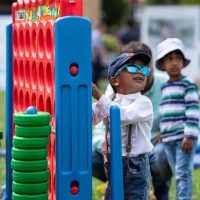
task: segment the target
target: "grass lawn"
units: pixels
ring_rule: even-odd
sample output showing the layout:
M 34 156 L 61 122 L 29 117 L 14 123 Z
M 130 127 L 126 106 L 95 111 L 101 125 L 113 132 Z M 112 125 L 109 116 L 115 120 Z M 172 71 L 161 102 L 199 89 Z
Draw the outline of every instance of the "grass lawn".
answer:
M 200 198 L 200 168 L 193 170 L 193 196 L 192 200 L 199 200 Z M 93 178 L 93 196 L 92 200 L 101 200 L 100 194 L 96 192 L 96 190 L 97 186 L 102 182 L 95 178 Z M 176 200 L 175 182 L 175 181 L 173 178 L 170 190 L 170 198 L 168 199 L 172 200 Z
M 1 145 L 0 150 L 5 149 L 5 93 L 0 91 L 0 130 L 4 132 L 4 137 L 2 141 L 1 140 Z M 193 173 L 193 199 L 191 200 L 199 200 L 200 198 L 200 167 L 199 169 L 195 169 Z M 97 186 L 101 183 L 98 179 L 93 178 L 93 185 L 92 196 L 92 200 L 101 200 L 101 196 L 96 190 Z M 1 158 L 0 159 L 0 185 L 5 184 L 5 159 Z M 170 193 L 170 200 L 175 200 L 175 182 L 173 178 Z

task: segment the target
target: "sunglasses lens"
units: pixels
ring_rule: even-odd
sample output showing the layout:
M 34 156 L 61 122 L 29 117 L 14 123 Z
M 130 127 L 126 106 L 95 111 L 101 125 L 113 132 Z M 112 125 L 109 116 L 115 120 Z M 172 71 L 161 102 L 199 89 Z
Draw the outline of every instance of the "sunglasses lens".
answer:
M 131 73 L 135 73 L 140 69 L 138 67 L 134 66 L 130 66 L 126 67 L 127 71 Z
M 141 71 L 144 76 L 149 76 L 150 72 L 150 69 L 149 68 L 144 66 L 145 67 L 141 67 Z
M 133 65 L 127 64 L 129 65 L 126 65 L 122 67 L 115 73 L 114 77 L 118 76 L 121 71 L 126 67 L 127 71 L 131 73 L 136 73 L 139 69 L 144 76 L 149 76 L 150 72 L 150 71 L 149 67 L 145 66 L 141 66 L 132 64 Z
M 127 67 L 127 71 L 131 73 L 136 73 L 139 69 L 144 76 L 149 76 L 150 72 L 150 71 L 149 67 L 143 66 L 127 66 L 126 69 Z

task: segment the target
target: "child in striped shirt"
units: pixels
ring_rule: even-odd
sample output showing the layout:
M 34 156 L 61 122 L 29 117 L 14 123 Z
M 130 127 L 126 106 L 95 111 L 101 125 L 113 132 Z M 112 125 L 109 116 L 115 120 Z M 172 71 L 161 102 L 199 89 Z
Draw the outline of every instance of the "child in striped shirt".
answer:
M 156 68 L 162 71 L 166 71 L 169 76 L 169 80 L 165 83 L 163 85 L 161 89 L 162 95 L 159 111 L 160 113 L 160 130 L 163 142 L 165 142 L 165 149 L 168 161 L 176 180 L 176 189 L 177 199 L 192 200 L 192 181 L 193 159 L 196 143 L 198 136 L 199 113 L 198 90 L 197 85 L 189 78 L 182 75 L 182 69 L 188 65 L 190 61 L 185 54 L 184 46 L 181 40 L 177 38 L 169 38 L 161 42 L 157 47 L 157 51 Z

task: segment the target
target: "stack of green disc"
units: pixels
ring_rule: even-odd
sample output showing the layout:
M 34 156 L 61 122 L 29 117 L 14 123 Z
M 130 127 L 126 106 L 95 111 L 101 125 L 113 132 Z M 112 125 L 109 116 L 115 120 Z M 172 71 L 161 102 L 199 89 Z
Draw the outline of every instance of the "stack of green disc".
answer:
M 1 139 L 3 139 L 3 132 L 0 131 L 0 148 L 1 146 Z
M 48 155 L 48 151 L 47 147 L 49 142 L 49 137 L 48 137 L 51 132 L 50 119 L 50 114 L 46 112 L 38 112 L 34 114 L 30 114 L 25 112 L 21 112 L 14 115 L 15 131 L 15 135 L 13 138 L 12 159 L 11 164 L 13 171 L 12 175 L 13 179 L 12 190 L 13 190 L 12 199 L 15 200 L 48 200 L 48 188 L 49 186 L 48 181 L 49 177 L 47 155 Z

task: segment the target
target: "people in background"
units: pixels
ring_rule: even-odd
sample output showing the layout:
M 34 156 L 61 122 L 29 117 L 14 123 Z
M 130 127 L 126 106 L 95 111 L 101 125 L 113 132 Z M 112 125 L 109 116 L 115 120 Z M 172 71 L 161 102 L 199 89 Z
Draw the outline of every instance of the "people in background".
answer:
M 193 159 L 195 151 L 195 147 L 198 136 L 199 128 L 198 130 L 199 120 L 199 103 L 197 86 L 191 79 L 186 76 L 183 76 L 182 69 L 188 65 L 190 61 L 185 52 L 184 46 L 181 40 L 177 38 L 168 38 L 160 43 L 157 47 L 156 67 L 160 70 L 166 71 L 169 76 L 169 80 L 162 85 L 161 94 L 161 101 L 159 110 L 160 112 L 160 126 L 162 141 L 164 142 L 167 159 L 176 181 L 176 189 L 177 199 L 192 200 L 192 181 Z
M 139 39 L 139 32 L 137 28 L 134 23 L 133 19 L 129 19 L 129 17 L 125 22 L 121 29 L 117 32 L 117 38 L 118 38 L 120 42 L 122 47 L 128 44 L 132 41 L 138 41 Z

